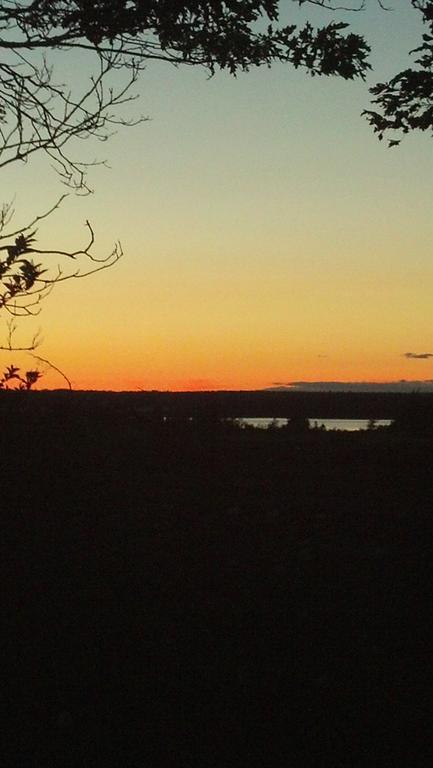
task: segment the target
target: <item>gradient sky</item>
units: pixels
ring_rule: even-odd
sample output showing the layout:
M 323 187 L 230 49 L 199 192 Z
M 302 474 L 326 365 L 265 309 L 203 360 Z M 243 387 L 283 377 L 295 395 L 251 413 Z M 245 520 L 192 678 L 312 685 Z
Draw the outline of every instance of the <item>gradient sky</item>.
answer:
M 40 247 L 75 248 L 85 241 L 84 219 L 90 218 L 97 237 L 95 253 L 102 256 L 120 238 L 125 257 L 114 268 L 89 279 L 63 284 L 47 300 L 39 318 L 20 321 L 15 342 L 24 342 L 39 327 L 45 340 L 38 351 L 66 372 L 76 388 L 120 389 L 261 388 L 278 381 L 305 380 L 380 381 L 433 378 L 433 360 L 403 357 L 405 352 L 433 353 L 433 228 L 431 183 L 433 167 L 432 138 L 414 135 L 391 151 L 376 139 L 360 113 L 369 103 L 366 83 L 310 77 L 282 65 L 254 70 L 235 79 L 220 73 L 210 80 L 204 71 L 151 64 L 139 81 L 140 101 L 134 103 L 130 113 L 150 115 L 149 123 L 121 131 L 107 143 L 83 142 L 76 148 L 79 158 L 106 158 L 111 168 L 96 168 L 89 177 L 96 193 L 87 198 L 70 198 L 39 230 Z M 419 16 L 404 0 L 394 1 L 392 13 L 372 4 L 366 12 L 350 16 L 356 29 L 365 32 L 373 47 L 371 84 L 392 75 L 408 63 L 407 51 L 419 42 Z M 45 158 L 3 172 L 3 200 L 15 197 L 16 225 L 49 207 L 63 190 Z M 291 15 L 328 18 L 325 12 L 294 8 Z M 42 386 L 64 386 L 54 372 L 42 379 Z M 77 79 L 84 74 L 84 61 L 72 69 Z M 29 361 L 15 354 L 12 361 L 28 366 Z

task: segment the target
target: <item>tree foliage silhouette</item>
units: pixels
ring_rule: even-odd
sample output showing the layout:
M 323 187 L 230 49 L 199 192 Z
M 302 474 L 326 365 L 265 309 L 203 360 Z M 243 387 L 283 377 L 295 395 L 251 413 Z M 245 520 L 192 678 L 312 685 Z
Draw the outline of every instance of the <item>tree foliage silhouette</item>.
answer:
M 12 365 L 6 367 L 3 373 L 0 377 L 0 390 L 4 390 L 13 389 L 21 391 L 28 391 L 35 385 L 42 375 L 40 371 L 36 370 L 29 370 L 25 372 L 21 372 L 20 368 Z
M 113 127 L 129 122 L 119 115 L 119 108 L 134 97 L 131 90 L 141 69 L 148 61 L 157 60 L 177 65 L 203 66 L 212 74 L 218 67 L 233 73 L 278 61 L 305 68 L 313 75 L 336 75 L 345 79 L 364 78 L 370 68 L 368 57 L 371 48 L 364 37 L 351 31 L 347 23 L 334 18 L 318 29 L 308 22 L 300 26 L 281 23 L 282 3 L 277 0 L 57 0 L 11 0 L 0 5 L 0 168 L 42 150 L 49 154 L 66 182 L 83 188 L 88 165 L 74 159 L 66 146 L 70 139 L 92 136 L 105 140 Z M 376 108 L 364 112 L 380 139 L 388 132 L 398 132 L 400 136 L 389 143 L 398 143 L 402 134 L 415 130 L 432 130 L 433 123 L 433 0 L 410 0 L 412 6 L 421 13 L 426 29 L 414 67 L 399 73 L 387 83 L 380 83 L 370 88 Z M 47 57 L 50 52 L 62 51 L 62 61 L 74 50 L 87 59 L 89 77 L 81 92 L 75 93 L 59 80 Z M 367 0 L 344 9 L 325 0 L 292 0 L 300 5 L 322 6 L 335 14 L 342 10 L 363 11 Z M 110 77 L 119 71 L 125 76 L 116 90 Z
M 379 83 L 369 90 L 375 97 L 373 101 L 378 107 L 377 111 L 371 110 L 365 110 L 366 117 L 381 140 L 385 134 L 395 137 L 389 140 L 389 145 L 394 146 L 399 144 L 403 135 L 416 130 L 433 132 L 433 0 L 411 0 L 412 6 L 421 12 L 423 21 L 428 30 L 422 37 L 422 44 L 411 52 L 417 56 L 415 60 L 415 67 L 406 69 L 398 74 L 386 83 Z
M 10 0 L 0 6 L 0 168 L 42 150 L 48 153 L 67 183 L 83 187 L 87 165 L 74 159 L 66 146 L 71 139 L 92 136 L 105 140 L 113 127 L 129 122 L 119 115 L 122 105 L 134 97 L 131 90 L 141 69 L 148 61 L 157 60 L 177 65 L 203 66 L 212 74 L 218 67 L 233 73 L 278 61 L 305 68 L 313 75 L 336 75 L 345 79 L 364 78 L 369 69 L 369 44 L 362 36 L 351 31 L 347 23 L 334 19 L 317 29 L 309 21 L 301 26 L 281 24 L 281 4 L 276 0 L 119 0 Z M 401 73 L 386 86 L 378 86 L 372 91 L 382 112 L 367 112 L 368 119 L 379 133 L 398 127 L 424 129 L 431 124 L 431 115 L 422 104 L 431 99 L 432 57 L 431 41 L 426 34 L 422 48 L 421 71 Z M 62 63 L 73 50 L 78 51 L 87 68 L 88 78 L 80 93 L 74 93 L 69 85 L 62 83 L 58 71 L 47 58 L 50 53 L 61 52 Z M 412 0 L 412 5 L 420 10 L 430 30 L 433 16 L 433 0 Z M 309 3 L 331 7 L 320 0 L 300 0 L 300 4 Z M 421 111 L 415 120 L 416 107 Z

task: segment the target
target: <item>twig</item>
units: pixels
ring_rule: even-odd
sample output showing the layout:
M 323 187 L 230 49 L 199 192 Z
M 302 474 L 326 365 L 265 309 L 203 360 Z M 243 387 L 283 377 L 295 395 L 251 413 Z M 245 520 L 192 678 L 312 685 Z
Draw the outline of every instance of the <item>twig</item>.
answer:
M 31 352 L 30 355 L 36 360 L 43 363 L 48 365 L 52 369 L 61 375 L 66 382 L 70 391 L 72 391 L 73 387 L 71 382 L 64 372 L 56 366 L 49 360 Z
M 40 221 L 47 218 L 49 216 L 60 206 L 64 199 L 68 197 L 70 193 L 64 193 L 57 201 L 49 210 L 42 214 L 36 216 L 29 224 L 14 231 L 6 234 L 0 235 L 0 240 L 6 239 L 10 239 L 27 231 L 31 229 Z

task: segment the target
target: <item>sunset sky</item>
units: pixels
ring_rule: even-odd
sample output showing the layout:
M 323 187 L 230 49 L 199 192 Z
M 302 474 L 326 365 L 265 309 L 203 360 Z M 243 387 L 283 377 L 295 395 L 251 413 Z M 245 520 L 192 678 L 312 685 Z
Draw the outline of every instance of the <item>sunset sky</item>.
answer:
M 95 255 L 104 255 L 119 238 L 125 255 L 114 268 L 89 279 L 63 284 L 48 298 L 38 319 L 20 321 L 15 342 L 24 342 L 40 327 L 44 340 L 38 352 L 66 372 L 76 389 L 252 389 L 290 381 L 394 381 L 400 379 L 433 379 L 433 358 L 406 357 L 404 353 L 433 354 L 433 218 L 432 214 L 433 140 L 427 136 L 411 136 L 393 150 L 377 140 L 360 112 L 369 105 L 368 84 L 311 77 L 282 64 L 233 77 L 218 73 L 210 80 L 202 69 L 175 69 L 163 64 L 150 64 L 138 83 L 140 98 L 127 112 L 148 115 L 151 120 L 134 128 L 122 130 L 107 143 L 81 143 L 74 152 L 81 158 L 106 158 L 110 167 L 91 171 L 92 197 L 70 197 L 39 230 L 39 246 L 74 249 L 86 241 L 85 218 L 91 220 L 96 236 Z M 408 64 L 407 50 L 419 43 L 421 28 L 418 15 L 405 0 L 393 0 L 394 11 L 383 12 L 375 2 L 366 12 L 349 16 L 356 30 L 365 32 L 373 48 L 370 84 L 391 76 Z M 49 208 L 63 190 L 47 160 L 42 157 L 3 172 L 2 200 L 15 200 L 16 226 Z M 294 17 L 313 16 L 321 23 L 329 16 L 323 11 L 297 10 L 295 5 L 289 10 Z M 62 378 L 51 372 L 42 381 L 42 386 L 63 386 Z M 28 358 L 3 354 L 3 361 L 32 365 Z M 86 67 L 70 67 L 78 80 Z

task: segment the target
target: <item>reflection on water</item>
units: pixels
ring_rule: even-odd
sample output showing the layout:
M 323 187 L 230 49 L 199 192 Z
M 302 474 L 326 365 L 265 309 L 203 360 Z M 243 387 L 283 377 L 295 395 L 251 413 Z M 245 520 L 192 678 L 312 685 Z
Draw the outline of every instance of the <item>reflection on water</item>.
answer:
M 310 427 L 324 428 L 326 430 L 333 430 L 356 431 L 366 429 L 369 423 L 369 419 L 319 419 L 309 418 Z M 271 423 L 276 427 L 281 427 L 287 424 L 287 418 L 244 418 L 235 420 L 239 423 L 260 428 L 268 428 Z M 374 420 L 375 426 L 388 426 L 393 422 L 390 420 Z

